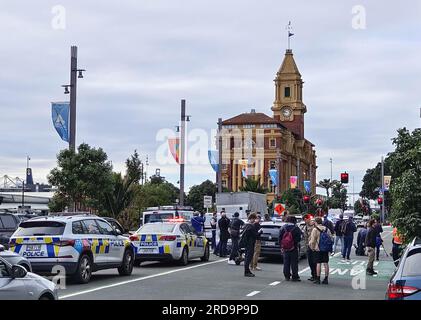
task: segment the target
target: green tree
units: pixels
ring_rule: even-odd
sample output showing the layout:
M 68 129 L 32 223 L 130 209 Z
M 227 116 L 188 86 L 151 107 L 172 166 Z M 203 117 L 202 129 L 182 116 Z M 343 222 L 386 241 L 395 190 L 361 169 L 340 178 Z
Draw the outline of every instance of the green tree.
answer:
M 259 181 L 252 178 L 246 178 L 245 181 L 245 186 L 240 188 L 240 191 L 247 192 L 253 192 L 265 194 L 268 192 L 267 188 L 260 184 Z
M 187 196 L 187 203 L 194 208 L 194 210 L 200 211 L 203 210 L 203 205 L 204 207 L 203 200 L 204 196 L 212 196 L 212 197 L 215 202 L 215 195 L 217 191 L 217 187 L 216 184 L 209 180 L 207 180 L 198 185 L 192 186 Z
M 330 179 L 326 179 L 319 181 L 319 183 L 317 185 L 318 187 L 323 188 L 326 190 L 326 193 L 328 199 L 330 196 L 330 189 L 332 188 L 333 184 Z
M 57 209 L 60 207 L 63 209 L 63 205 L 69 206 L 71 203 L 75 203 L 75 210 L 87 210 L 92 209 L 97 210 L 101 210 L 105 199 L 104 194 L 112 189 L 112 167 L 105 152 L 100 148 L 98 149 L 92 148 L 87 144 L 81 144 L 78 148 L 77 153 L 67 149 L 60 152 L 57 157 L 57 167 L 52 169 L 48 177 L 48 182 L 57 188 L 57 193 L 51 204 L 50 208 Z
M 332 196 L 329 200 L 329 207 L 332 208 L 339 208 L 343 210 L 346 210 L 347 195 L 347 190 L 344 184 L 343 185 L 340 181 L 334 180 L 333 180 L 331 184 L 332 186 Z
M 297 189 L 289 189 L 283 192 L 281 196 L 281 203 L 283 203 L 286 205 L 286 209 L 288 210 L 290 214 L 300 214 L 306 210 L 306 206 L 303 202 L 303 195 L 301 191 L 302 190 L 295 188 Z
M 358 200 L 354 203 L 354 212 L 358 215 L 370 215 L 371 213 L 371 211 L 370 204 L 368 200 L 363 199 L 362 201 Z
M 143 211 L 145 208 L 154 206 L 171 205 L 175 204 L 177 199 L 179 198 L 179 189 L 172 184 L 168 182 L 163 178 L 158 179 L 157 177 L 153 177 L 153 179 L 151 178 L 149 182 L 145 183 L 144 185 L 138 186 L 135 199 L 135 204 L 134 204 L 139 211 Z

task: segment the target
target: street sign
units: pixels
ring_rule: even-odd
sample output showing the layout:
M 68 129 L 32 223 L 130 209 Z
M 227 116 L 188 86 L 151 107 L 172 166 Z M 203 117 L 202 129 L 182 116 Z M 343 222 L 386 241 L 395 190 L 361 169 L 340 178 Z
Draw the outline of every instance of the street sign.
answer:
M 211 208 L 212 206 L 213 199 L 212 196 L 204 196 L 204 208 Z
M 284 213 L 285 209 L 285 205 L 280 203 L 276 203 L 278 204 L 275 204 L 274 211 L 280 216 Z

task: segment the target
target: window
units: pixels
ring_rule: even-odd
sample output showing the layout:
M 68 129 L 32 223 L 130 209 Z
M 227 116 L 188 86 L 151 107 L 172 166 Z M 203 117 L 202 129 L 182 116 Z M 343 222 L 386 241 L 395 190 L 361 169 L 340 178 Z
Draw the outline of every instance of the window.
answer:
M 146 220 L 142 223 L 146 224 L 147 223 L 157 222 L 161 222 L 164 220 L 166 220 L 174 218 L 175 214 L 173 213 L 154 213 L 150 214 L 144 215 L 144 220 Z
M 17 227 L 17 223 L 13 215 L 1 215 L 0 218 L 0 228 L 9 229 L 16 229 Z
M 84 234 L 88 232 L 85 232 L 83 225 L 81 221 L 76 221 L 72 223 L 72 233 L 75 234 Z
M 248 129 L 255 128 L 255 125 L 253 124 L 247 124 L 243 125 L 244 130 L 245 129 Z
M 9 277 L 9 274 L 8 269 L 6 265 L 3 261 L 0 261 L 0 278 L 5 278 Z
M 290 87 L 285 87 L 284 90 L 284 96 L 286 97 L 290 97 L 290 92 L 291 94 L 290 89 Z
M 261 128 L 266 129 L 273 128 L 277 128 L 277 125 L 275 124 L 264 124 L 260 125 Z
M 269 164 L 270 169 L 276 169 L 276 161 L 270 161 Z
M 100 230 L 95 220 L 84 220 L 83 223 L 88 232 L 88 234 L 94 234 L 98 235 L 101 234 Z
M 276 139 L 272 138 L 270 140 L 270 146 L 271 148 L 275 148 L 276 146 Z
M 403 277 L 411 277 L 420 276 L 421 274 L 421 270 L 420 266 L 421 262 L 421 248 L 417 248 L 410 251 L 407 257 L 404 261 L 404 266 L 402 274 Z
M 22 237 L 27 236 L 49 236 L 62 235 L 64 231 L 65 227 L 65 223 L 54 221 L 27 221 L 21 223 L 14 236 Z
M 150 223 L 152 224 L 146 224 L 141 227 L 137 232 L 144 233 L 172 233 L 175 227 L 175 224 L 166 223 L 162 223 L 156 224 Z
M 187 234 L 191 233 L 191 231 L 188 225 L 187 224 L 183 224 L 180 226 L 180 230 L 185 234 Z
M 111 225 L 106 222 L 101 220 L 97 220 L 97 222 L 99 226 L 101 233 L 105 235 L 114 235 L 114 230 L 111 226 Z M 122 232 L 123 232 L 123 230 L 119 230 Z

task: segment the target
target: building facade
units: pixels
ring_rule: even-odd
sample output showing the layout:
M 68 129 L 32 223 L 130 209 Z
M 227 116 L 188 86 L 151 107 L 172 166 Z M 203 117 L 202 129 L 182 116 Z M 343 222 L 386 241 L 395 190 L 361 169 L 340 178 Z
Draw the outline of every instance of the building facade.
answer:
M 306 106 L 303 102 L 303 83 L 302 78 L 294 59 L 292 50 L 287 49 L 282 65 L 275 77 L 275 99 L 271 109 L 273 113 L 271 116 L 251 110 L 251 112 L 235 116 L 222 122 L 222 186 L 235 193 L 245 186 L 246 177 L 256 180 L 269 190 L 268 197 L 269 201 L 273 199 L 277 192 L 282 193 L 290 187 L 290 176 L 298 176 L 297 187 L 304 191 L 304 181 L 311 181 L 311 193 L 315 195 L 316 183 L 316 159 L 315 146 L 304 137 L 304 116 L 307 111 Z M 269 174 L 270 169 L 276 169 L 279 177 L 275 183 L 279 182 L 280 188 L 278 192 Z

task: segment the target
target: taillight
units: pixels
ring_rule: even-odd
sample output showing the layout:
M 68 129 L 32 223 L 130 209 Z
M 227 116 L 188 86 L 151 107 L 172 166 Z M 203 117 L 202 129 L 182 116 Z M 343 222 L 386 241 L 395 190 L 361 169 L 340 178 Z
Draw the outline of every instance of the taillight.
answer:
M 129 239 L 132 241 L 139 241 L 139 235 L 135 234 L 131 235 L 130 234 Z
M 413 294 L 421 290 L 415 287 L 398 285 L 399 284 L 390 283 L 388 287 L 388 292 L 387 290 L 388 298 L 391 299 L 397 299 L 405 297 Z
M 64 239 L 59 241 L 58 242 L 54 244 L 61 247 L 68 246 L 74 246 L 75 242 L 75 240 L 71 239 L 66 240 Z
M 174 235 L 164 235 L 159 237 L 159 241 L 174 241 L 176 240 L 176 236 Z

